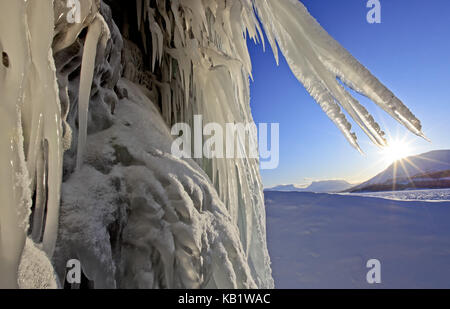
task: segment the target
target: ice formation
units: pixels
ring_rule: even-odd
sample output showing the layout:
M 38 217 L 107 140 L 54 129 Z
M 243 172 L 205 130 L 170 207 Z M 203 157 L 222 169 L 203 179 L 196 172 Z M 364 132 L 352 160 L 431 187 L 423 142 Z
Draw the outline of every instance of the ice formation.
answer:
M 42 2 L 36 1 L 0 1 L 0 45 L 3 60 L 0 66 L 0 93 L 2 93 L 0 119 L 2 147 L 0 151 L 2 182 L 0 190 L 1 205 L 0 222 L 0 273 L 0 287 L 17 287 L 17 272 L 29 223 L 28 219 L 31 207 L 34 209 L 33 224 L 30 228 L 37 241 L 42 244 L 46 253 L 52 256 L 57 236 L 62 168 L 62 137 L 61 116 L 52 50 L 54 21 L 53 16 L 53 3 L 49 1 Z
M 201 114 L 205 123 L 253 123 L 249 105 L 249 82 L 251 63 L 246 44 L 247 37 L 263 41 L 263 29 L 277 58 L 279 47 L 295 75 L 354 146 L 359 149 L 355 135 L 341 110 L 343 108 L 377 145 L 385 145 L 384 133 L 369 113 L 345 89 L 340 82 L 368 97 L 417 135 L 422 135 L 420 122 L 398 99 L 322 29 L 298 0 L 189 0 L 155 1 L 81 0 L 80 23 L 69 23 L 67 17 L 70 9 L 65 0 L 1 0 L 0 5 L 0 47 L 2 54 L 0 69 L 1 112 L 0 117 L 0 138 L 5 146 L 0 151 L 2 174 L 0 224 L 0 287 L 16 287 L 18 269 L 27 234 L 52 260 L 59 277 L 63 282 L 66 261 L 75 257 L 81 261 L 84 274 L 96 287 L 181 288 L 187 287 L 248 288 L 272 288 L 273 284 L 266 242 L 264 201 L 258 159 L 176 159 L 170 153 L 171 138 L 168 128 L 179 121 L 192 124 L 194 115 Z
M 277 42 L 287 60 L 291 70 L 325 112 L 334 122 L 354 147 L 359 148 L 355 134 L 351 132 L 351 126 L 341 111 L 342 106 L 370 138 L 376 144 L 382 146 L 386 145 L 383 131 L 364 107 L 345 90 L 338 80 L 342 82 L 352 89 L 369 98 L 416 135 L 423 136 L 420 122 L 402 102 L 328 34 L 307 11 L 303 4 L 296 0 L 271 1 L 267 0 L 255 0 L 254 3 L 267 35 L 269 41 L 277 56 Z

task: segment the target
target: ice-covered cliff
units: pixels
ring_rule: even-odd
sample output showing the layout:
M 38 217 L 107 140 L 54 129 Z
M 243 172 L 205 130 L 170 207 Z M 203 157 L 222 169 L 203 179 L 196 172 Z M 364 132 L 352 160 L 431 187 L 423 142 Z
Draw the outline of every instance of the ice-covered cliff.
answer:
M 17 287 L 18 270 L 27 235 L 33 240 L 35 252 L 46 252 L 63 283 L 67 259 L 80 259 L 84 275 L 93 287 L 122 288 L 205 288 L 273 288 L 265 228 L 265 212 L 258 160 L 250 158 L 224 159 L 179 159 L 170 154 L 172 139 L 169 128 L 178 121 L 192 124 L 194 115 L 202 115 L 205 123 L 253 123 L 249 105 L 249 82 L 251 63 L 246 44 L 246 36 L 263 41 L 263 29 L 276 55 L 277 43 L 295 75 L 354 146 L 359 148 L 350 124 L 341 111 L 342 106 L 377 144 L 385 145 L 384 134 L 372 117 L 345 89 L 338 80 L 367 96 L 416 134 L 422 135 L 420 123 L 398 99 L 322 29 L 298 0 L 175 0 L 169 1 L 67 0 L 1 0 L 0 5 L 0 47 L 2 54 L 0 69 L 0 139 L 5 146 L 0 151 L 1 180 L 0 243 L 0 287 Z M 58 284 L 37 282 L 34 287 L 50 287 Z M 31 267 L 21 267 L 23 272 L 34 271 Z M 20 280 L 22 286 L 33 286 Z

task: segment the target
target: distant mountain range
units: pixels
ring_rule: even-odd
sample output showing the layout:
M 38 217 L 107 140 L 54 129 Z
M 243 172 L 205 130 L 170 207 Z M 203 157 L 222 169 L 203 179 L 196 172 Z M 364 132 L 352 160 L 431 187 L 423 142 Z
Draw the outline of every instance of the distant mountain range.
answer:
M 351 184 L 344 180 L 337 180 L 317 181 L 306 187 L 293 184 L 281 185 L 266 189 L 265 191 L 298 192 L 332 193 L 343 192 L 365 192 L 388 191 L 422 189 L 433 189 L 450 188 L 450 150 L 438 150 L 414 156 L 407 157 L 392 164 L 385 170 L 369 180 L 356 186 Z
M 415 189 L 419 189 L 450 188 L 450 150 L 438 150 L 406 158 L 395 162 L 384 171 L 367 181 L 348 190 L 350 192 L 360 192 L 389 191 Z
M 306 187 L 299 187 L 301 186 L 291 184 L 287 185 L 282 185 L 271 188 L 266 189 L 266 191 L 270 191 L 293 192 L 304 192 L 327 193 L 332 193 L 341 192 L 350 189 L 353 185 L 343 180 L 328 180 L 326 181 L 317 181 Z

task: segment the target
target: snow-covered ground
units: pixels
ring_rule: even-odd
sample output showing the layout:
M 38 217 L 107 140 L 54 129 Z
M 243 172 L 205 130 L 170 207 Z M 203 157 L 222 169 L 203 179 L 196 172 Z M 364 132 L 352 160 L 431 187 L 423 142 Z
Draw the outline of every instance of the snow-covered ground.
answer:
M 265 192 L 267 215 L 268 246 L 272 261 L 273 274 L 276 288 L 450 288 L 450 202 L 402 201 L 363 196 L 290 192 Z M 369 285 L 366 279 L 367 271 L 366 264 L 369 259 L 378 259 L 381 263 L 381 284 Z M 440 194 L 449 190 L 434 190 L 430 192 L 416 192 L 416 197 L 420 198 L 427 195 L 429 199 Z
M 415 201 L 419 200 L 432 202 L 433 201 L 450 201 L 450 189 L 430 189 L 426 190 L 413 190 L 397 191 L 375 192 L 348 194 L 351 195 L 359 196 L 376 197 L 390 199 L 394 200 Z

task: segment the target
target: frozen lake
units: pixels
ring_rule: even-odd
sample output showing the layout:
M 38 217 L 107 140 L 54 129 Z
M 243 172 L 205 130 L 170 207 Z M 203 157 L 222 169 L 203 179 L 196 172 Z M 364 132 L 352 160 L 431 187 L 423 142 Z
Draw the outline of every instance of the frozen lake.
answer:
M 268 246 L 272 261 L 273 274 L 277 288 L 450 288 L 450 202 L 446 201 L 437 202 L 432 197 L 448 195 L 448 190 L 432 192 L 413 192 L 418 199 L 426 197 L 435 202 L 421 201 L 402 201 L 389 199 L 392 195 L 379 193 L 381 197 L 290 192 L 265 192 L 267 219 Z M 371 285 L 367 283 L 366 275 L 369 270 L 365 265 L 369 259 L 378 259 L 381 263 L 381 284 Z M 410 192 L 405 192 L 402 197 L 411 199 Z
M 416 200 L 429 201 L 450 201 L 450 189 L 430 189 L 426 190 L 411 190 L 401 191 L 379 192 L 357 193 L 348 195 L 364 196 L 385 198 L 389 199 L 398 200 L 407 200 L 412 201 Z

